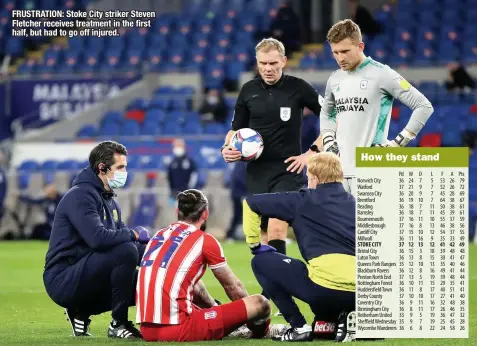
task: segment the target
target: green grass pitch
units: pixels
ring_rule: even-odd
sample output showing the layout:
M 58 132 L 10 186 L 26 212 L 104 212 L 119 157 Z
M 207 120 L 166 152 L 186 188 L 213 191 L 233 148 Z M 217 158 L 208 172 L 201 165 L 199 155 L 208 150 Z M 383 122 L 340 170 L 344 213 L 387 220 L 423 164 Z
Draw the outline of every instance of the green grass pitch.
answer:
M 117 345 L 148 344 L 140 341 L 120 341 L 108 339 L 105 333 L 111 316 L 107 313 L 93 317 L 91 327 L 92 338 L 72 338 L 70 327 L 63 314 L 63 309 L 55 305 L 49 298 L 44 290 L 42 279 L 42 273 L 45 253 L 47 246 L 46 242 L 2 242 L 0 248 L 0 345 L 95 345 L 112 344 Z M 419 340 L 399 339 L 370 342 L 359 342 L 358 345 L 401 345 L 411 346 L 415 345 L 436 346 L 477 345 L 477 246 L 471 245 L 469 250 L 470 256 L 469 285 L 470 339 L 423 339 Z M 224 245 L 225 253 L 232 268 L 246 286 L 250 294 L 257 293 L 261 291 L 250 269 L 250 262 L 251 256 L 245 244 Z M 226 301 L 226 296 L 209 270 L 204 277 L 205 282 L 211 294 L 219 300 Z M 276 344 L 270 340 L 225 339 L 221 342 L 230 345 L 255 345 Z M 292 256 L 300 258 L 296 245 L 290 245 L 287 252 Z M 301 308 L 311 324 L 312 316 L 308 308 L 301 304 Z M 135 308 L 130 309 L 130 319 L 134 320 L 135 314 Z M 285 323 L 281 318 L 274 318 L 274 323 Z M 316 341 L 312 344 L 321 343 L 332 343 L 324 341 Z M 202 345 L 211 343 L 202 342 L 197 344 Z

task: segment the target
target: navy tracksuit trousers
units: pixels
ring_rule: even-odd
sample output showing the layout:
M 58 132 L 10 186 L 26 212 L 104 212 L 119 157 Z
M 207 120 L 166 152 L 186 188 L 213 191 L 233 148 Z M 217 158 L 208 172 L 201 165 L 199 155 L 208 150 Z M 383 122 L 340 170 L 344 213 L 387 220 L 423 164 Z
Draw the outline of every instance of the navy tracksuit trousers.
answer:
M 309 278 L 306 264 L 301 261 L 281 254 L 276 252 L 266 252 L 254 256 L 252 260 L 252 268 L 257 280 L 268 297 L 273 301 L 280 311 L 287 322 L 293 327 L 301 328 L 307 322 L 292 297 L 294 297 L 308 304 L 315 315 L 315 320 L 331 322 L 336 322 L 339 314 L 343 311 L 353 311 L 355 308 L 355 293 L 351 292 L 335 290 L 326 288 L 315 283 Z
M 85 256 L 75 263 L 70 263 L 67 259 L 44 272 L 44 281 L 47 292 L 53 301 L 59 305 L 72 311 L 74 315 L 82 318 L 103 313 L 112 310 L 112 318 L 119 321 L 127 321 L 128 313 L 128 306 L 135 306 L 135 291 L 137 280 L 137 272 L 136 268 L 144 254 L 145 246 L 129 242 L 125 242 L 105 251 L 95 251 Z

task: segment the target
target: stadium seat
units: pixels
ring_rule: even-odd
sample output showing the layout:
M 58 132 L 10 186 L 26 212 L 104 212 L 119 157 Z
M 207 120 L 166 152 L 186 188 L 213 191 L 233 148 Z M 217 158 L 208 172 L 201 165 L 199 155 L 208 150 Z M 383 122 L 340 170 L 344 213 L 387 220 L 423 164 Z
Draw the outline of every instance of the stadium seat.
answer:
M 145 170 L 151 169 L 153 170 L 164 169 L 161 158 L 160 156 L 148 155 L 144 155 L 139 158 L 138 165 L 140 169 Z
M 168 110 L 169 108 L 170 100 L 166 97 L 163 95 L 155 95 L 153 99 L 150 102 L 149 108 L 158 108 L 164 110 Z
M 145 121 L 143 125 L 141 127 L 140 135 L 147 136 L 157 136 L 162 133 L 161 132 L 161 128 L 159 122 L 153 121 Z
M 86 43 L 86 38 L 83 36 L 78 36 L 80 35 L 72 37 L 68 41 L 68 47 L 70 51 L 80 52 L 81 51 L 85 49 Z
M 202 128 L 200 122 L 196 122 L 188 120 L 184 123 L 182 131 L 185 135 L 198 135 L 202 134 Z
M 7 37 L 6 48 L 6 53 L 12 56 L 13 57 L 19 57 L 23 55 L 24 49 L 24 39 L 19 37 L 9 37 L 8 39 Z
M 31 179 L 31 174 L 32 173 L 23 171 L 23 172 L 18 173 L 17 178 L 17 186 L 20 191 L 23 191 L 28 189 L 30 185 Z
M 76 134 L 77 138 L 91 138 L 96 136 L 97 134 L 97 130 L 96 126 L 88 124 L 86 124 L 81 127 Z
M 128 111 L 133 110 L 145 110 L 148 108 L 149 102 L 149 101 L 143 98 L 137 98 L 133 100 L 126 106 L 126 110 Z
M 147 110 L 144 121 L 149 123 L 154 122 L 160 124 L 164 123 L 166 121 L 167 117 L 167 113 L 160 109 L 154 108 L 150 108 L 152 109 Z
M 41 166 L 40 165 L 38 162 L 31 160 L 27 160 L 23 162 L 22 162 L 18 168 L 19 171 L 35 171 L 39 170 Z
M 108 136 L 118 136 L 120 132 L 120 125 L 116 123 L 105 123 L 101 128 L 99 134 L 100 135 L 107 137 Z
M 102 119 L 102 122 L 103 124 L 108 123 L 118 123 L 122 121 L 123 120 L 123 116 L 121 112 L 119 111 L 112 111 L 105 113 Z
M 462 140 L 460 132 L 455 130 L 449 130 L 451 129 L 448 130 L 443 132 L 442 135 L 442 146 L 449 147 L 457 147 L 462 145 Z
M 465 126 L 464 124 L 465 129 L 477 132 L 477 115 L 470 115 L 465 117 Z
M 441 145 L 442 139 L 442 135 L 439 133 L 428 133 L 430 134 L 426 134 L 422 135 L 421 140 L 420 138 L 419 146 L 424 147 L 440 147 Z
M 132 171 L 137 170 L 140 168 L 139 156 L 133 153 L 132 152 L 131 147 L 127 146 L 128 152 L 127 167 L 128 171 Z M 123 140 L 122 144 L 125 145 Z
M 33 59 L 28 59 L 27 61 L 23 63 L 19 66 L 18 71 L 21 74 L 30 74 L 35 72 L 35 70 L 40 70 L 37 68 L 36 61 Z M 0 38 L 1 40 L 1 36 Z
M 181 86 L 176 90 L 178 94 L 183 95 L 193 96 L 193 95 L 195 92 L 195 90 L 193 86 L 188 86 L 184 85 L 186 86 Z
M 47 160 L 43 162 L 41 166 L 41 170 L 46 171 L 54 171 L 56 170 L 58 166 L 58 162 L 53 160 Z
M 169 106 L 171 110 L 176 111 L 185 111 L 189 110 L 190 106 L 188 98 L 178 95 L 179 96 L 175 96 L 172 98 L 170 100 Z
M 163 127 L 162 132 L 164 135 L 168 135 L 170 136 L 174 135 L 178 135 L 182 134 L 182 130 L 180 124 L 177 122 L 173 120 L 169 120 L 171 121 L 166 122 Z
M 141 131 L 141 129 L 140 125 L 137 121 L 133 120 L 126 120 L 122 125 L 120 131 L 120 136 L 139 136 Z
M 82 167 L 80 162 L 73 160 L 66 160 L 58 163 L 57 170 L 64 171 L 72 171 L 81 169 Z
M 138 226 L 142 226 L 150 229 L 154 229 L 155 225 L 156 217 L 157 219 L 159 209 L 156 194 L 152 193 L 144 193 L 139 196 L 139 201 L 138 205 L 135 209 L 128 223 L 129 227 L 133 228 Z
M 204 125 L 203 130 L 205 134 L 209 134 L 214 135 L 218 134 L 221 135 L 226 133 L 226 131 L 224 125 L 217 123 L 208 123 Z
M 55 181 L 55 171 L 45 171 L 43 175 L 43 183 L 44 185 L 48 185 L 54 183 Z
M 111 51 L 120 52 L 124 50 L 127 44 L 126 40 L 124 36 L 117 36 L 115 37 L 108 37 L 105 43 L 108 48 L 108 52 Z
M 145 118 L 145 111 L 137 109 L 133 109 L 128 111 L 127 111 L 124 116 L 124 119 L 127 120 L 133 120 L 140 123 L 143 123 Z

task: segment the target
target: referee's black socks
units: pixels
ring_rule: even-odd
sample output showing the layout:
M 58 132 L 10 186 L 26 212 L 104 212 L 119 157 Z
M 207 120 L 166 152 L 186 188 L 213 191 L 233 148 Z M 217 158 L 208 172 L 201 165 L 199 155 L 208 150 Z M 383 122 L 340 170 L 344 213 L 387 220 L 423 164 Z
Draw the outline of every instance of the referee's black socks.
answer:
M 284 240 L 273 239 L 275 240 L 269 240 L 268 244 L 276 249 L 278 253 L 280 253 L 284 255 L 286 255 L 286 241 Z

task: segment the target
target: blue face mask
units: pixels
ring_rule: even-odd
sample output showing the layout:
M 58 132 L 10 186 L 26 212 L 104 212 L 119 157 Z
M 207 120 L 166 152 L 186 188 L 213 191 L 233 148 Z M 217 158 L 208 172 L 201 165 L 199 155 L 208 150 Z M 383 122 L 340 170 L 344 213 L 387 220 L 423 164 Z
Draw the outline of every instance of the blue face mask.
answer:
M 112 179 L 109 179 L 108 177 L 108 183 L 111 189 L 113 189 L 120 188 L 124 186 L 127 180 L 128 173 L 127 172 L 117 171 L 116 172 L 115 171 Z

